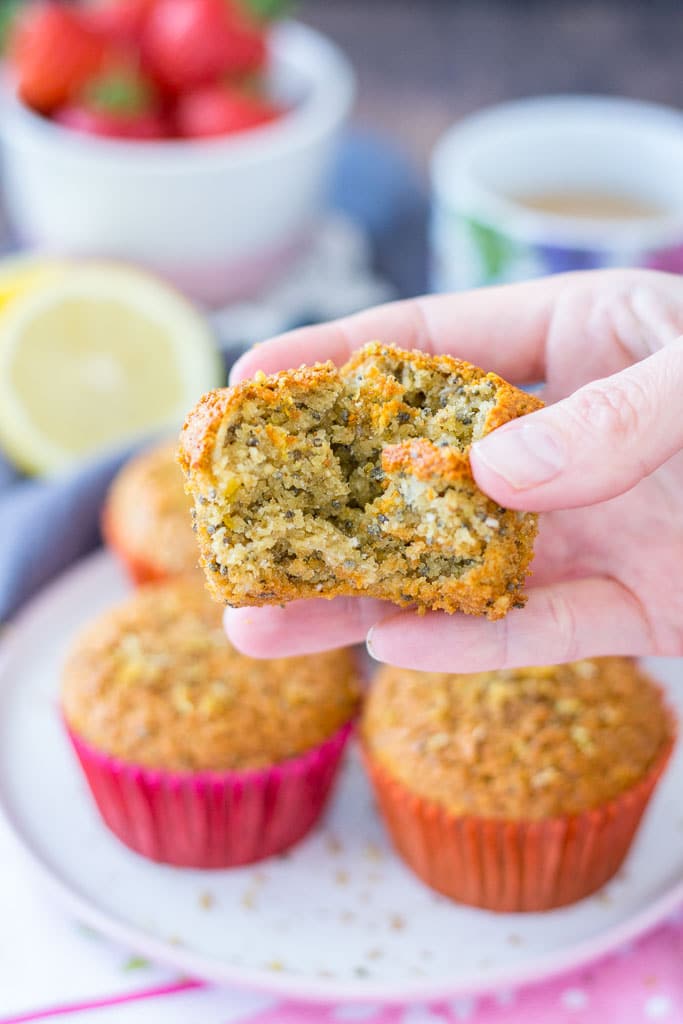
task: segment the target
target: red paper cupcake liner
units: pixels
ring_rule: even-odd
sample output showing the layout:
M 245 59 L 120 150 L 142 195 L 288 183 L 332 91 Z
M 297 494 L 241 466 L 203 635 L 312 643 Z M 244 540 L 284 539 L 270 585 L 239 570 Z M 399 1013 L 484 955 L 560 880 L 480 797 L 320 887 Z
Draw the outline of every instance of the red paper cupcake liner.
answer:
M 153 582 L 159 582 L 169 578 L 169 573 L 149 559 L 143 558 L 129 551 L 119 535 L 106 507 L 105 507 L 101 521 L 101 530 L 103 538 L 108 548 L 115 553 L 133 584 L 138 585 Z
M 128 847 L 152 860 L 177 866 L 200 868 L 227 868 L 246 864 L 280 853 L 301 839 L 311 829 L 323 810 L 352 727 L 350 722 L 324 743 L 302 755 L 262 770 L 239 772 L 172 772 L 133 765 L 98 751 L 71 730 L 67 730 L 103 820 L 111 831 Z
M 617 872 L 629 850 L 646 806 L 671 756 L 672 740 L 651 770 L 638 784 L 603 806 L 578 815 L 521 822 L 453 815 L 437 804 L 410 792 L 364 751 L 364 758 L 386 826 L 396 849 L 410 868 L 429 886 L 457 902 L 498 912 L 540 912 L 576 902 L 598 890 Z

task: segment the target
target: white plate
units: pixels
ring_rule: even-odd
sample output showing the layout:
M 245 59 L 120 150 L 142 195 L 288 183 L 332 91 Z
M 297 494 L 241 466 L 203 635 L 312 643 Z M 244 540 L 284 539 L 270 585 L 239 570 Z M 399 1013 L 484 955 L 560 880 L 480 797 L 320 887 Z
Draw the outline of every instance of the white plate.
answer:
M 585 962 L 652 926 L 683 900 L 683 743 L 674 758 L 622 874 L 598 895 L 566 909 L 541 915 L 497 915 L 457 907 L 420 885 L 391 853 L 372 806 L 369 790 L 355 757 L 350 757 L 324 824 L 288 856 L 226 873 L 170 869 L 143 860 L 118 843 L 101 824 L 61 727 L 57 709 L 60 662 L 74 633 L 84 621 L 121 597 L 128 588 L 110 557 L 98 553 L 64 576 L 35 600 L 5 637 L 0 662 L 0 803 L 14 833 L 43 878 L 79 918 L 146 955 L 211 981 L 234 983 L 307 999 L 381 1001 L 427 1000 L 481 992 L 535 980 Z M 683 663 L 662 659 L 649 666 L 669 686 L 671 703 L 683 714 Z

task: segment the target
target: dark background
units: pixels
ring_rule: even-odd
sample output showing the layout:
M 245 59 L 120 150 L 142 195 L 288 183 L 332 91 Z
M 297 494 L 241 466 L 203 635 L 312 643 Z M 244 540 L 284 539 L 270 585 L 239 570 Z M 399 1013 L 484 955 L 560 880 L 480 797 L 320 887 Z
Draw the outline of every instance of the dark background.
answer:
M 683 0 L 538 0 L 534 2 L 506 0 L 301 0 L 297 16 L 332 36 L 347 52 L 357 68 L 360 87 L 356 118 L 362 125 L 379 129 L 401 143 L 424 170 L 433 141 L 449 123 L 476 108 L 506 99 L 546 92 L 585 92 L 614 93 L 683 106 Z

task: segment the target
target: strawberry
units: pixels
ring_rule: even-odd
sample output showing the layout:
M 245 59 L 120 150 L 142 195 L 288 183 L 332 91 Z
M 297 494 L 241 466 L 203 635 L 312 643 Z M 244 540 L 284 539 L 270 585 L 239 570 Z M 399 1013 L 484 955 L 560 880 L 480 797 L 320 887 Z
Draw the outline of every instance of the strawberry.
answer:
M 167 134 L 166 127 L 159 113 L 154 92 L 141 76 L 132 71 L 120 71 L 100 76 L 88 83 L 78 100 L 58 110 L 54 117 L 56 122 L 73 130 L 111 138 L 147 140 L 164 138 Z
M 118 44 L 133 47 L 137 46 L 142 35 L 146 19 L 155 0 L 100 0 L 100 2 L 91 5 L 85 10 L 90 26 L 106 39 Z
M 240 76 L 260 69 L 266 61 L 266 41 L 263 27 L 235 0 L 156 0 L 146 22 L 142 40 L 143 61 L 147 69 L 162 87 L 172 93 L 178 93 L 213 82 L 227 76 Z
M 269 102 L 254 95 L 242 92 L 227 86 L 211 85 L 187 93 L 180 97 L 176 110 L 176 127 L 179 135 L 186 138 L 203 138 L 223 136 L 245 131 L 275 120 L 281 115 L 281 111 Z
M 106 46 L 101 37 L 89 27 L 87 21 L 77 9 L 50 2 L 41 2 L 28 8 L 17 24 L 10 45 L 10 54 L 17 74 L 19 95 L 28 105 L 41 112 L 48 113 L 72 99 L 85 82 L 100 70 L 106 57 Z

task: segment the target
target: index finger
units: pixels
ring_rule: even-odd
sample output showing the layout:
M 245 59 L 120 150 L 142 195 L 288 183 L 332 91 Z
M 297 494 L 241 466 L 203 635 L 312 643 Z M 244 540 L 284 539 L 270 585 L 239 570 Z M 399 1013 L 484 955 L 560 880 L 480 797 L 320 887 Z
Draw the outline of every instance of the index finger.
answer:
M 346 362 L 354 351 L 368 341 L 377 340 L 405 348 L 416 348 L 432 354 L 449 354 L 492 370 L 509 380 L 520 382 L 542 379 L 545 365 L 545 343 L 553 310 L 562 291 L 582 275 L 568 274 L 518 284 L 484 288 L 458 294 L 429 296 L 387 304 L 326 324 L 298 329 L 257 345 L 242 356 L 232 368 L 231 384 L 250 377 L 258 370 L 271 373 L 318 361 L 332 360 L 337 366 Z

